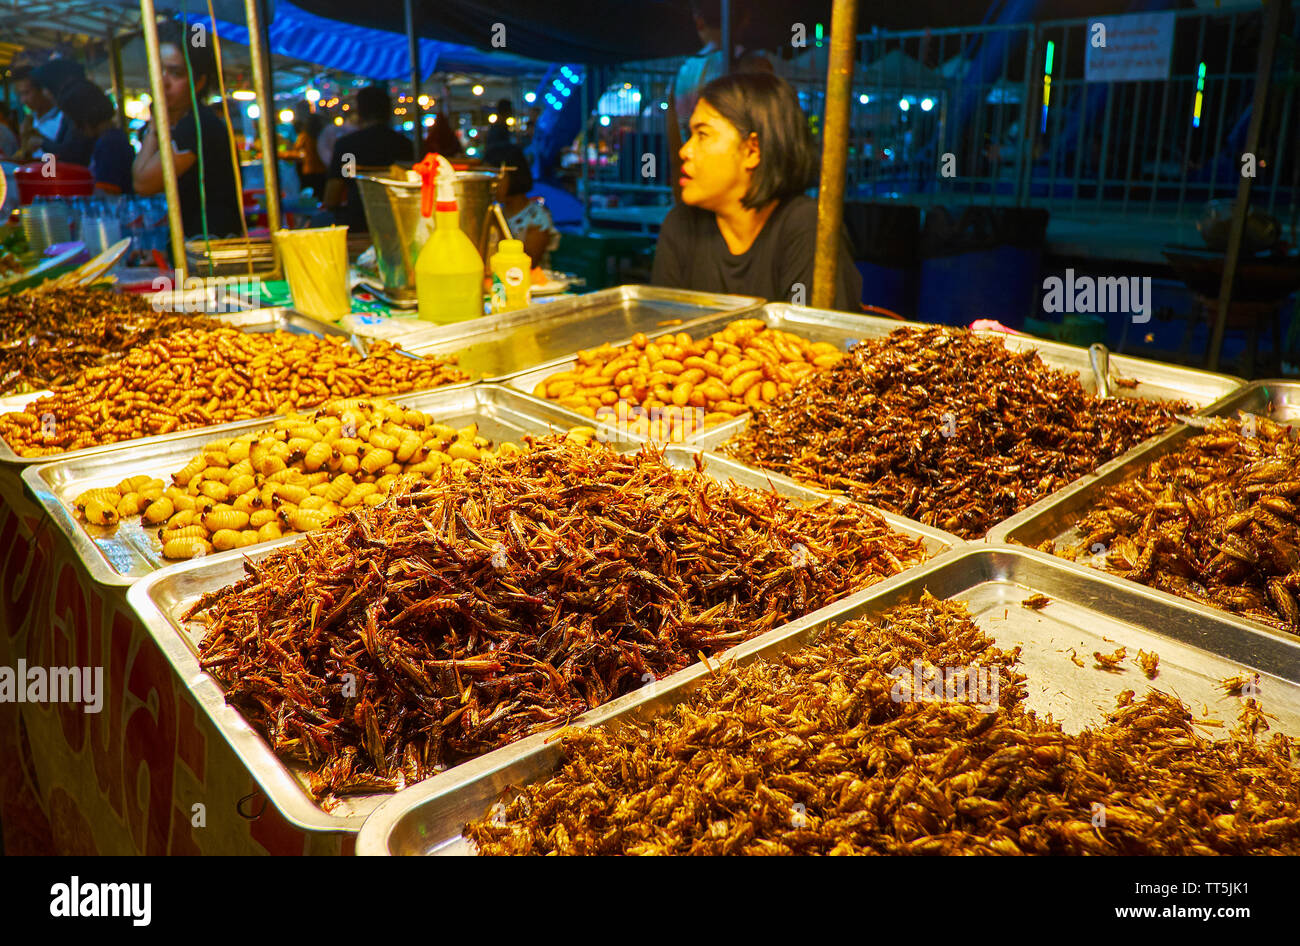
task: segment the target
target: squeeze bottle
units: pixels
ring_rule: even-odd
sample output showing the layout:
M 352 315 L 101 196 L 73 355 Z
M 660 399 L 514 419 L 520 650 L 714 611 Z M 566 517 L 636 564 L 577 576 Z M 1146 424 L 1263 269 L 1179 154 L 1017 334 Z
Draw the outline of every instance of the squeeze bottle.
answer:
M 491 308 L 493 313 L 513 311 L 529 306 L 531 297 L 531 258 L 524 252 L 522 240 L 502 239 L 497 250 L 489 259 L 492 276 Z
M 454 170 L 442 155 L 429 154 L 414 167 L 421 176 L 421 211 L 424 218 L 433 216 L 435 227 L 416 260 L 416 283 L 419 317 L 437 323 L 451 323 L 483 316 L 483 262 L 472 242 L 459 226 L 459 214 L 454 188 Z

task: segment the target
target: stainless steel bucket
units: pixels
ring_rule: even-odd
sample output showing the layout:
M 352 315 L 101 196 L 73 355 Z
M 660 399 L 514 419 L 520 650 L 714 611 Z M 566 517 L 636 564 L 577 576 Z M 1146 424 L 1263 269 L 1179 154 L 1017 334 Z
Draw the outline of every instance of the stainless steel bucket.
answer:
M 417 173 L 408 170 L 406 179 L 390 177 L 358 175 L 357 181 L 376 254 L 376 267 L 380 285 L 373 287 L 386 300 L 395 305 L 413 307 L 416 303 L 415 261 L 424 241 L 418 238 L 420 217 L 420 182 Z M 460 227 L 479 249 L 481 256 L 485 245 L 491 206 L 495 198 L 496 183 L 500 175 L 497 171 L 457 171 L 455 189 L 459 210 Z

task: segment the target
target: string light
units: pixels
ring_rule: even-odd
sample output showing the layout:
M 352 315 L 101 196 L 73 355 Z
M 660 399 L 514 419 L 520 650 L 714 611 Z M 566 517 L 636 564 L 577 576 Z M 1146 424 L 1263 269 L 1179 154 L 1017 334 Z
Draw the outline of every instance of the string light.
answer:
M 1206 66 L 1205 62 L 1200 62 L 1198 66 L 1197 83 L 1193 117 L 1193 126 L 1199 128 L 1200 124 L 1203 100 L 1203 94 L 1206 71 Z
M 1041 110 L 1041 132 L 1045 134 L 1047 129 L 1048 113 L 1050 100 L 1051 80 L 1054 58 L 1054 42 L 1049 40 L 1046 45 L 1046 52 L 1043 91 L 1043 102 Z

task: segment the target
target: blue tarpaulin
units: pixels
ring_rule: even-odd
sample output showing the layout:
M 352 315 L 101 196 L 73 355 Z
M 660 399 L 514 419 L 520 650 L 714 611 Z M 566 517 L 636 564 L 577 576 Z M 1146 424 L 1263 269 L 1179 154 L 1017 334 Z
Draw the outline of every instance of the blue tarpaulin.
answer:
M 348 24 L 309 13 L 283 0 L 278 0 L 267 34 L 271 51 L 276 54 L 378 80 L 409 80 L 410 66 L 407 39 L 405 35 Z M 475 72 L 499 75 L 514 75 L 546 71 L 546 64 L 500 51 L 482 51 L 466 46 L 427 39 L 419 39 L 422 79 L 436 72 Z M 248 45 L 248 31 L 246 25 L 217 19 L 217 28 L 222 39 Z

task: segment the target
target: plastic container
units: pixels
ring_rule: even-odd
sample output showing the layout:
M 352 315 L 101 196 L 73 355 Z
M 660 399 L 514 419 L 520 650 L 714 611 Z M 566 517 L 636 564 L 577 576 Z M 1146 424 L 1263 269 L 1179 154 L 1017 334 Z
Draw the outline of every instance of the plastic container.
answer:
M 20 204 L 31 204 L 37 197 L 89 197 L 95 192 L 94 178 L 88 168 L 68 162 L 54 162 L 52 174 L 47 170 L 44 162 L 36 161 L 19 167 L 15 173 Z
M 846 201 L 844 207 L 844 223 L 853 251 L 855 264 L 862 278 L 863 293 L 860 302 L 885 308 L 911 319 L 916 314 L 920 263 L 919 247 L 921 208 L 897 203 Z
M 502 239 L 497 250 L 491 257 L 490 266 L 492 274 L 491 291 L 491 309 L 493 314 L 512 311 L 527 307 L 531 300 L 531 258 L 524 252 L 522 240 Z
M 483 281 L 483 261 L 473 243 L 459 226 L 459 211 L 454 189 L 455 173 L 449 162 L 438 154 L 429 154 L 414 168 L 422 177 L 421 213 L 426 218 L 432 216 L 435 228 L 416 259 L 416 283 L 419 317 L 435 323 L 446 324 L 484 316 Z
M 331 226 L 320 228 L 275 231 L 274 240 L 279 250 L 295 309 L 324 321 L 337 321 L 351 312 L 351 298 L 348 285 L 347 226 Z

